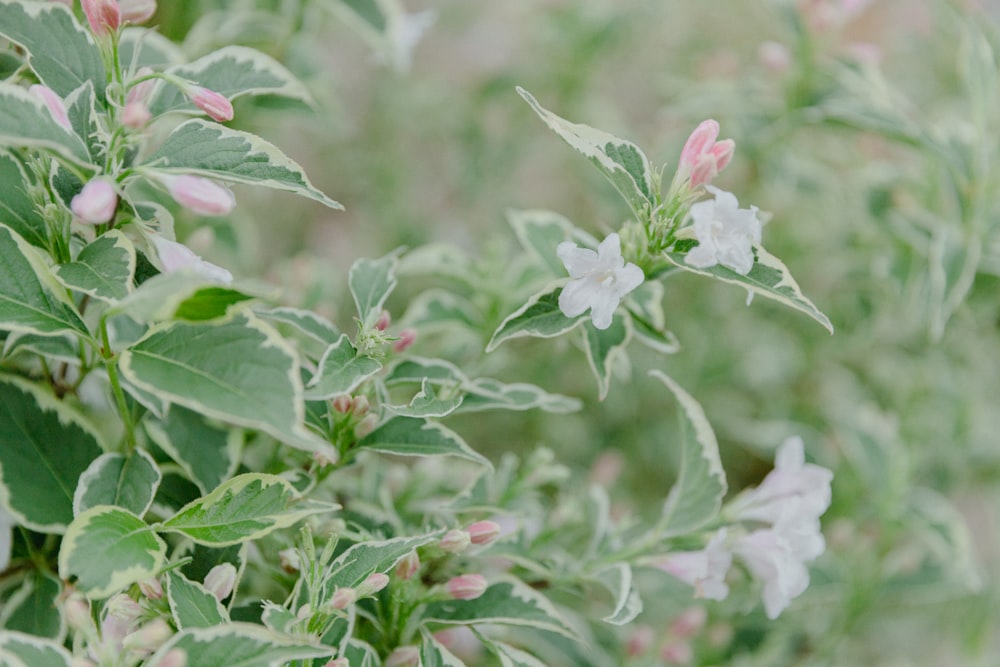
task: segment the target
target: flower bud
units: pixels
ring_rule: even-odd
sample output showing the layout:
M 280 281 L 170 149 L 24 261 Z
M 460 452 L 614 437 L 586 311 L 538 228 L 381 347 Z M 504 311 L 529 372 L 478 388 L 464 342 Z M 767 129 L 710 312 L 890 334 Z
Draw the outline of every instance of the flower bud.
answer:
M 397 564 L 395 572 L 398 577 L 403 580 L 410 580 L 419 570 L 421 565 L 419 557 L 415 549 L 401 559 Z
M 157 0 L 118 0 L 121 14 L 122 21 L 137 24 L 142 23 L 151 18 L 156 11 L 157 7 Z
M 337 587 L 330 601 L 330 606 L 335 609 L 344 609 L 355 603 L 358 597 L 357 591 L 353 588 L 349 587 Z
M 146 126 L 153 117 L 148 107 L 143 102 L 135 101 L 133 102 L 127 102 L 122 112 L 121 121 L 124 126 L 133 129 L 140 129 Z
M 420 652 L 417 646 L 402 646 L 393 650 L 383 663 L 383 667 L 415 667 L 420 664 Z
M 142 608 L 128 596 L 120 593 L 109 599 L 105 604 L 105 614 L 101 624 L 101 636 L 103 645 L 115 651 L 120 650 L 124 639 L 127 635 L 134 631 L 143 612 Z
M 121 12 L 117 0 L 81 0 L 82 7 L 93 33 L 98 36 L 106 35 L 119 28 L 121 21 Z
M 157 234 L 151 234 L 150 237 L 155 248 L 163 271 L 167 273 L 187 268 L 211 280 L 226 284 L 233 282 L 233 276 L 228 270 L 203 260 L 186 246 L 176 242 L 168 240 Z
M 89 602 L 80 593 L 74 593 L 67 598 L 63 604 L 63 611 L 67 624 L 73 629 L 82 632 L 93 626 L 93 620 L 91 614 Z
M 735 149 L 735 143 L 730 139 L 716 142 L 720 129 L 719 125 L 715 120 L 709 119 L 699 124 L 689 137 L 682 150 L 678 169 L 689 178 L 691 187 L 697 187 L 701 185 L 708 185 L 729 162 Z
M 632 657 L 637 657 L 642 655 L 648 651 L 655 638 L 654 632 L 653 628 L 648 625 L 638 625 L 634 630 L 627 640 L 626 649 L 627 654 Z
M 485 520 L 476 522 L 468 526 L 465 530 L 470 536 L 470 540 L 472 544 L 481 545 L 485 545 L 493 542 L 500 535 L 501 529 L 500 525 L 493 521 Z
M 73 130 L 70 120 L 68 118 L 67 110 L 64 102 L 60 96 L 51 89 L 46 86 L 40 84 L 36 84 L 29 87 L 29 93 L 43 102 L 54 119 L 65 129 L 72 132 Z
M 173 648 L 164 655 L 157 663 L 158 667 L 186 667 L 187 663 L 187 654 L 183 649 L 177 648 Z
M 772 41 L 765 41 L 759 45 L 757 54 L 759 63 L 768 70 L 777 74 L 782 74 L 788 71 L 792 64 L 792 58 L 791 54 L 786 46 L 778 42 Z
M 72 212 L 83 222 L 90 224 L 101 224 L 109 222 L 113 217 L 117 208 L 118 197 L 113 185 L 105 178 L 96 178 L 89 181 L 77 195 L 72 198 L 71 205 Z
M 449 594 L 453 599 L 462 600 L 472 600 L 478 598 L 486 591 L 488 584 L 486 578 L 479 574 L 464 574 L 450 579 L 447 583 L 447 587 Z
M 390 580 L 386 574 L 380 573 L 371 573 L 357 588 L 357 594 L 359 598 L 366 597 L 374 594 L 380 591 L 386 587 Z
M 392 348 L 394 352 L 401 353 L 408 349 L 415 341 L 417 337 L 417 331 L 411 328 L 406 328 L 401 331 L 397 340 L 393 344 Z
M 237 570 L 231 563 L 223 563 L 214 567 L 209 571 L 204 580 L 204 587 L 216 597 L 220 602 L 228 597 L 232 592 L 236 583 L 237 575 Z
M 351 408 L 351 413 L 356 417 L 361 417 L 368 413 L 370 408 L 370 404 L 366 396 L 361 395 L 353 398 Z
M 324 664 L 324 667 L 350 667 L 350 664 L 347 658 L 342 657 L 331 660 Z
M 335 464 L 339 459 L 336 451 L 332 449 L 328 451 L 318 452 L 313 452 L 312 457 L 316 465 L 321 468 Z
M 199 215 L 216 216 L 228 214 L 235 207 L 235 198 L 229 189 L 209 179 L 188 175 L 173 176 L 161 175 L 160 179 L 164 182 L 172 198 L 186 208 Z
M 232 120 L 234 112 L 231 102 L 224 95 L 203 87 L 195 85 L 191 85 L 185 91 L 193 103 L 213 119 L 219 122 L 224 122 Z
M 351 411 L 353 403 L 351 396 L 347 394 L 341 394 L 332 399 L 331 406 L 336 413 L 345 414 Z
M 384 331 L 388 328 L 391 323 L 391 316 L 389 312 L 384 309 L 380 314 L 374 325 L 374 328 L 379 331 Z
M 378 423 L 378 416 L 374 413 L 369 413 L 355 426 L 354 433 L 356 438 L 362 438 L 374 431 L 376 426 Z
M 148 103 L 157 84 L 157 79 L 146 79 L 130 86 L 126 95 L 126 104 L 133 102 L 139 102 Z M 155 72 L 149 67 L 142 67 L 135 71 L 134 79 L 138 79 L 152 75 Z
M 156 618 L 124 638 L 122 645 L 124 650 L 141 651 L 154 651 L 167 641 L 173 633 L 169 625 L 161 618 Z
M 672 636 L 681 639 L 687 639 L 692 637 L 699 633 L 705 625 L 707 618 L 707 613 L 703 606 L 691 606 L 684 610 L 675 618 L 671 622 L 669 626 L 669 631 Z
M 141 592 L 147 599 L 156 600 L 162 599 L 163 593 L 162 587 L 157 578 L 150 578 L 139 582 L 138 585 Z
M 284 571 L 291 574 L 300 570 L 301 566 L 301 560 L 298 551 L 293 548 L 290 548 L 279 551 L 278 555 L 280 565 Z
M 690 663 L 693 658 L 693 653 L 691 647 L 687 642 L 681 641 L 675 641 L 667 644 L 661 649 L 660 656 L 663 661 L 670 665 L 682 665 Z
M 446 552 L 454 554 L 458 554 L 463 552 L 471 545 L 471 536 L 467 531 L 459 529 L 452 529 L 445 534 L 438 543 L 439 547 Z

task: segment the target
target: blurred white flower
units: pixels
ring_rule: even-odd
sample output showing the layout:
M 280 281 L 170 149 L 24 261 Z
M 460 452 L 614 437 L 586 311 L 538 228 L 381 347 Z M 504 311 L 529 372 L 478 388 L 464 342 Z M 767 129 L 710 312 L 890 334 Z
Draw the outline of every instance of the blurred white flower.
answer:
M 654 561 L 653 565 L 692 586 L 695 590 L 695 597 L 717 600 L 723 600 L 728 596 L 729 588 L 724 580 L 732 562 L 732 554 L 724 545 L 727 533 L 724 528 L 719 530 L 703 550 L 671 553 Z
M 697 268 L 705 268 L 721 264 L 742 275 L 747 275 L 754 266 L 753 246 L 761 243 L 761 224 L 757 216 L 757 208 L 739 209 L 736 197 L 730 193 L 711 186 L 705 186 L 714 195 L 714 199 L 701 201 L 692 205 L 690 212 L 693 222 L 693 229 L 699 244 L 685 255 L 686 263 Z
M 577 317 L 590 308 L 593 325 L 599 329 L 606 329 L 610 326 L 614 312 L 622 298 L 642 284 L 644 277 L 641 269 L 633 263 L 626 264 L 621 253 L 620 239 L 617 233 L 611 233 L 598 247 L 597 251 L 579 247 L 571 242 L 561 242 L 557 248 L 557 254 L 564 264 L 572 279 L 562 291 L 559 297 L 559 309 L 568 317 Z
M 766 615 L 772 620 L 777 618 L 793 599 L 805 591 L 809 583 L 809 573 L 802 560 L 797 558 L 791 544 L 775 529 L 762 529 L 753 532 L 737 540 L 734 551 L 746 564 L 754 576 L 763 582 L 763 599 Z

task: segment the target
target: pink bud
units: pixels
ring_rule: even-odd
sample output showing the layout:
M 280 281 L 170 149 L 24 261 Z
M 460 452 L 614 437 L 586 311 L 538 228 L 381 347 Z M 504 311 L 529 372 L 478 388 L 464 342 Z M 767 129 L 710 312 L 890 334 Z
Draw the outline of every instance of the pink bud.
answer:
M 228 98 L 221 94 L 206 88 L 194 85 L 189 87 L 186 91 L 192 102 L 214 120 L 221 122 L 232 120 L 234 113 L 233 107 Z
M 156 11 L 157 7 L 156 0 L 118 0 L 122 21 L 135 24 L 142 23 L 151 18 Z
M 237 570 L 231 563 L 223 563 L 212 568 L 205 577 L 204 582 L 204 587 L 216 597 L 220 602 L 228 597 L 232 592 L 236 583 L 237 575 Z
M 117 208 L 118 196 L 111 182 L 103 178 L 95 178 L 88 182 L 78 194 L 71 200 L 71 208 L 74 214 L 83 222 L 91 224 L 101 224 L 109 222 L 113 217 Z
M 152 114 L 148 108 L 143 102 L 136 101 L 134 102 L 127 102 L 122 112 L 121 121 L 124 126 L 133 129 L 140 129 L 146 126 L 152 118 Z
M 406 328 L 401 331 L 397 340 L 392 345 L 394 352 L 401 353 L 410 347 L 415 341 L 417 337 L 417 331 L 411 328 Z
M 331 406 L 336 413 L 345 414 L 351 411 L 353 403 L 351 396 L 347 394 L 342 394 L 335 397 L 331 402 Z
M 762 66 L 768 70 L 777 74 L 781 74 L 786 72 L 790 69 L 792 62 L 792 57 L 787 47 L 779 42 L 771 41 L 765 41 L 760 44 L 757 54 L 758 60 Z
M 463 552 L 471 545 L 471 537 L 469 533 L 464 530 L 458 529 L 452 529 L 445 534 L 438 543 L 439 547 L 446 552 L 454 554 L 458 554 Z
M 63 610 L 66 620 L 70 627 L 78 631 L 84 632 L 93 625 L 89 602 L 83 596 L 78 593 L 74 593 L 67 598 L 63 605 Z
M 178 648 L 174 648 L 169 651 L 158 661 L 157 666 L 160 667 L 186 667 L 187 663 L 187 653 L 182 649 Z
M 421 565 L 419 557 L 415 550 L 410 552 L 398 562 L 395 572 L 398 577 L 403 580 L 410 580 L 419 570 Z
M 188 175 L 173 176 L 169 175 L 159 175 L 160 179 L 165 183 L 171 196 L 180 204 L 195 213 L 201 215 L 215 216 L 228 214 L 235 205 L 235 198 L 229 189 L 209 179 Z
M 709 119 L 699 124 L 689 137 L 682 150 L 678 168 L 688 176 L 692 187 L 696 187 L 709 184 L 730 161 L 735 148 L 735 143 L 730 139 L 716 142 L 720 130 L 719 125 L 715 120 Z
M 693 658 L 693 653 L 690 645 L 686 642 L 670 642 L 661 649 L 660 658 L 669 665 L 682 665 L 690 663 Z
M 150 237 L 157 252 L 162 270 L 168 273 L 186 268 L 211 280 L 226 284 L 233 282 L 233 276 L 228 270 L 201 259 L 200 257 L 183 244 L 168 240 L 157 234 L 151 234 Z
M 102 36 L 118 29 L 121 22 L 121 12 L 117 0 L 81 0 L 82 7 L 94 35 Z
M 337 587 L 330 601 L 330 606 L 335 609 L 344 609 L 355 603 L 358 597 L 356 590 L 350 587 Z
M 355 397 L 352 401 L 351 412 L 355 417 L 361 417 L 368 413 L 370 408 L 370 404 L 367 398 L 364 395 Z
M 632 657 L 636 657 L 641 655 L 648 651 L 655 638 L 653 628 L 647 625 L 638 625 L 627 640 L 626 649 L 627 654 Z
M 350 667 L 350 664 L 347 658 L 343 657 L 331 660 L 324 664 L 324 667 Z
M 469 536 L 472 544 L 483 545 L 491 543 L 500 535 L 501 527 L 493 521 L 486 520 L 473 523 L 465 529 Z
M 707 612 L 703 607 L 697 606 L 691 606 L 686 609 L 679 615 L 670 622 L 669 629 L 670 634 L 679 639 L 688 639 L 699 633 L 705 625 L 707 618 Z
M 355 426 L 354 433 L 356 438 L 362 438 L 374 431 L 378 423 L 378 416 L 374 413 L 369 413 Z
M 43 102 L 54 119 L 65 129 L 72 132 L 73 128 L 67 114 L 65 104 L 60 96 L 51 89 L 46 86 L 40 84 L 36 84 L 29 87 L 29 92 L 35 97 Z
M 708 151 L 717 139 L 720 129 L 719 123 L 711 118 L 701 122 L 689 136 L 682 150 L 679 163 L 681 167 L 694 168 L 702 155 Z
M 391 314 L 387 311 L 383 310 L 380 314 L 374 326 L 376 330 L 381 331 L 385 331 L 391 323 Z
M 150 578 L 139 582 L 139 589 L 142 594 L 149 599 L 154 600 L 158 600 L 162 598 L 163 594 L 162 586 L 156 578 Z
M 101 635 L 103 644 L 117 650 L 121 648 L 123 639 L 135 629 L 143 612 L 142 608 L 126 594 L 117 594 L 109 599 L 105 604 L 104 615 L 101 625 Z
M 169 625 L 161 618 L 156 618 L 124 638 L 122 646 L 124 650 L 143 651 L 151 651 L 155 650 L 169 639 L 173 633 Z
M 415 667 L 420 664 L 420 652 L 417 646 L 402 646 L 393 650 L 383 663 L 383 667 Z
M 372 573 L 357 588 L 358 597 L 366 597 L 374 594 L 384 589 L 388 584 L 390 580 L 386 574 L 380 573 Z
M 133 102 L 141 102 L 148 103 L 157 84 L 157 79 L 147 79 L 131 85 L 128 90 L 126 97 L 126 104 Z M 138 79 L 152 75 L 154 72 L 150 67 L 141 67 L 135 73 L 134 79 Z
M 320 452 L 321 451 L 313 452 L 312 457 L 316 465 L 321 468 L 335 464 L 339 460 L 339 456 L 333 448 Z
M 479 574 L 464 574 L 450 579 L 447 583 L 448 592 L 453 599 L 462 600 L 472 600 L 480 597 L 486 590 L 488 586 L 486 578 Z

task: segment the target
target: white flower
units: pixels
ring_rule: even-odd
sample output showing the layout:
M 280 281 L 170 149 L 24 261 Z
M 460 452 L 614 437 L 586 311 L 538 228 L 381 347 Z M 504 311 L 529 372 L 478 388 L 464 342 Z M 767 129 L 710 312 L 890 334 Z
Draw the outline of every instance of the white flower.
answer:
M 701 201 L 691 205 L 690 214 L 694 222 L 693 229 L 699 244 L 685 255 L 685 262 L 696 268 L 705 268 L 721 264 L 742 275 L 748 275 L 754 264 L 753 246 L 761 244 L 761 224 L 757 217 L 757 208 L 739 209 L 736 197 L 730 193 L 711 186 L 705 188 L 714 194 L 714 199 Z
M 753 532 L 739 539 L 734 548 L 735 553 L 744 561 L 754 576 L 763 581 L 763 600 L 767 617 L 775 620 L 792 600 L 807 589 L 809 582 L 809 573 L 802 561 L 797 557 L 792 546 L 777 529 L 762 529 Z
M 643 283 L 644 277 L 641 269 L 633 263 L 626 264 L 621 254 L 620 239 L 617 233 L 611 233 L 598 247 L 597 251 L 579 247 L 571 242 L 561 242 L 557 248 L 557 254 L 564 264 L 572 279 L 562 291 L 559 297 L 559 309 L 568 317 L 577 317 L 590 308 L 592 321 L 597 329 L 606 329 L 610 326 L 614 312 L 623 297 Z
M 232 274 L 227 270 L 204 260 L 185 245 L 164 238 L 157 234 L 151 234 L 151 238 L 158 255 L 162 270 L 167 273 L 187 268 L 209 279 L 219 283 L 228 284 L 234 280 Z
M 730 589 L 724 580 L 732 562 L 732 554 L 724 545 L 727 531 L 724 527 L 715 534 L 703 550 L 671 553 L 654 561 L 653 565 L 695 588 L 695 597 L 717 600 L 725 600 Z

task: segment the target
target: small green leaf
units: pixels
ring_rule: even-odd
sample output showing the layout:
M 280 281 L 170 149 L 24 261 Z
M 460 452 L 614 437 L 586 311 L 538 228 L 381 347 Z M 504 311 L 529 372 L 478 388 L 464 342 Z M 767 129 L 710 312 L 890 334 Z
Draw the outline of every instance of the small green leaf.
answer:
M 46 533 L 62 533 L 73 519 L 73 499 L 78 480 L 90 463 L 102 453 L 96 432 L 71 406 L 38 386 L 14 377 L 0 376 L 0 506 L 6 506 L 18 522 L 34 530 Z
M 327 593 L 332 595 L 335 587 L 356 587 L 371 573 L 385 573 L 393 569 L 402 558 L 418 547 L 423 546 L 439 539 L 441 533 L 435 532 L 430 534 L 412 537 L 398 537 L 382 541 L 371 540 L 354 544 L 338 556 L 329 566 L 330 576 L 326 583 Z
M 0 632 L 0 665 L 7 667 L 71 667 L 72 657 L 60 644 L 54 641 L 14 631 Z
M 39 248 L 47 248 L 47 236 L 45 220 L 30 193 L 30 181 L 21 164 L 12 154 L 0 150 L 0 192 L 5 193 L 0 199 L 0 222 L 6 224 L 25 240 Z
M 225 317 L 233 307 L 257 296 L 264 296 L 263 292 L 220 285 L 193 271 L 180 270 L 155 276 L 146 280 L 126 298 L 108 310 L 110 315 L 123 313 L 139 322 L 150 323 L 173 319 L 182 319 L 192 321 L 205 321 Z
M 111 505 L 126 509 L 138 516 L 143 516 L 150 507 L 162 477 L 159 469 L 152 457 L 142 449 L 136 449 L 128 456 L 116 453 L 106 453 L 95 459 L 80 477 L 74 496 L 73 506 L 74 514 L 78 516 L 87 510 L 99 505 Z
M 638 592 L 634 587 L 632 569 L 627 563 L 618 563 L 595 574 L 593 578 L 612 594 L 614 601 L 614 610 L 602 619 L 612 625 L 624 625 L 629 623 L 637 617 L 644 607 Z
M 159 421 L 145 420 L 144 426 L 151 439 L 178 464 L 203 493 L 210 491 L 232 476 L 238 464 L 243 442 L 243 435 L 241 430 L 214 424 L 197 412 L 175 405 L 170 408 L 168 413 Z
M 638 219 L 642 221 L 648 217 L 657 197 L 655 190 L 653 173 L 647 158 L 638 146 L 590 126 L 570 122 L 543 108 L 530 93 L 519 87 L 516 91 L 523 97 L 546 124 L 572 147 L 585 156 L 604 174 L 630 206 Z
M 341 205 L 316 189 L 299 166 L 273 145 L 254 135 L 197 119 L 193 119 L 178 126 L 144 164 L 155 176 L 155 171 L 182 174 L 193 174 L 235 183 L 241 183 L 287 191 L 312 199 L 334 209 L 342 209 Z
M 520 649 L 484 636 L 480 633 L 476 632 L 477 636 L 492 653 L 497 657 L 500 662 L 501 667 L 548 667 L 545 663 L 532 655 Z
M 395 364 L 387 373 L 384 379 L 386 385 L 390 385 L 405 383 L 421 383 L 425 380 L 437 384 L 466 384 L 468 380 L 462 371 L 449 361 L 438 359 L 428 359 L 417 357 L 409 357 Z
M 62 583 L 53 575 L 36 570 L 28 574 L 17 590 L 5 601 L 0 611 L 0 626 L 8 631 L 17 631 L 59 641 L 66 635 L 65 622 L 57 604 L 62 590 Z
M 523 248 L 545 265 L 554 277 L 564 277 L 567 273 L 566 268 L 557 254 L 557 248 L 560 243 L 570 241 L 587 248 L 594 249 L 598 247 L 598 240 L 574 226 L 568 219 L 557 213 L 544 210 L 510 210 L 506 216 Z
M 409 417 L 431 417 L 440 418 L 452 413 L 462 404 L 464 394 L 456 388 L 439 395 L 431 381 L 425 379 L 419 392 L 415 394 L 407 405 L 387 406 L 389 410 L 398 415 Z
M 174 570 L 167 573 L 165 577 L 166 583 L 165 592 L 172 615 L 179 629 L 212 627 L 229 622 L 228 614 L 220 601 L 200 584 L 193 582 Z
M 608 328 L 603 330 L 598 329 L 589 323 L 583 327 L 583 337 L 588 363 L 598 383 L 599 393 L 599 399 L 603 400 L 609 392 L 612 371 L 617 359 L 625 354 L 625 348 L 631 339 L 632 330 L 630 318 L 616 318 Z
M 223 664 L 243 667 L 278 667 L 289 663 L 289 661 L 332 657 L 331 647 L 309 643 L 301 639 L 294 639 L 274 633 L 258 625 L 239 622 L 233 622 L 208 628 L 188 628 L 177 633 L 144 663 L 145 667 L 160 667 L 166 655 L 174 649 L 179 649 L 186 657 L 185 667 L 218 667 Z
M 211 493 L 188 504 L 161 525 L 162 530 L 182 533 L 198 543 L 210 546 L 224 546 L 257 539 L 279 528 L 287 527 L 310 515 L 336 510 L 338 506 L 334 504 L 303 501 L 289 482 L 274 475 L 248 473 L 233 478 L 222 484 Z
M 440 424 L 423 419 L 408 417 L 393 417 L 356 443 L 358 447 L 391 454 L 406 456 L 454 456 L 472 461 L 491 468 L 490 461 L 473 450 L 454 432 Z
M 288 307 L 279 307 L 268 309 L 255 309 L 258 316 L 277 325 L 287 325 L 287 329 L 279 326 L 279 331 L 297 339 L 305 346 L 304 350 L 316 357 L 322 356 L 326 349 L 340 339 L 341 334 L 337 328 L 326 319 L 311 311 Z
M 582 316 L 575 318 L 569 318 L 563 314 L 558 305 L 558 299 L 565 281 L 559 281 L 549 285 L 533 296 L 520 308 L 506 318 L 497 328 L 487 346 L 486 351 L 490 352 L 494 350 L 502 343 L 508 340 L 525 336 L 544 338 L 552 338 L 567 332 L 580 325 L 586 318 Z
M 153 529 L 129 511 L 114 506 L 96 506 L 79 515 L 68 528 L 59 551 L 59 572 L 62 579 L 77 578 L 76 586 L 91 598 L 105 598 L 131 584 L 152 576 L 162 568 L 165 562 L 166 546 Z
M 777 301 L 806 314 L 818 322 L 832 334 L 833 326 L 827 317 L 805 296 L 785 265 L 776 257 L 767 252 L 762 246 L 755 247 L 756 260 L 750 272 L 744 276 L 725 266 L 717 265 L 704 269 L 697 269 L 687 264 L 682 254 L 665 252 L 666 259 L 679 268 L 690 272 L 715 278 L 723 282 L 738 285 L 764 297 Z
M 430 289 L 420 294 L 410 302 L 402 321 L 408 326 L 415 328 L 424 333 L 436 329 L 446 329 L 457 324 L 473 329 L 477 329 L 481 318 L 470 301 L 466 298 L 442 289 Z
M 549 393 L 537 386 L 525 383 L 516 383 L 506 384 L 490 378 L 478 378 L 463 385 L 467 395 L 457 412 L 473 412 L 494 409 L 517 410 L 539 409 L 552 413 L 564 413 L 577 412 L 583 405 L 578 399 L 562 395 Z
M 365 328 L 373 326 L 381 313 L 385 301 L 397 284 L 395 273 L 397 269 L 399 250 L 375 260 L 361 258 L 352 265 L 349 274 L 349 287 L 356 305 L 359 319 Z
M 110 302 L 124 298 L 131 292 L 136 263 L 135 249 L 131 242 L 119 230 L 112 230 L 102 235 L 81 250 L 75 261 L 59 266 L 56 270 L 56 276 L 67 288 L 84 293 L 101 300 Z
M 382 368 L 381 362 L 367 356 L 358 356 L 357 352 L 346 335 L 341 335 L 338 341 L 328 348 L 320 360 L 316 373 L 305 387 L 305 400 L 325 400 L 341 394 L 349 393 Z
M 41 100 L 29 93 L 27 89 L 4 82 L 0 82 L 0 105 L 5 110 L 0 116 L 0 146 L 13 147 L 29 147 L 50 150 L 80 165 L 90 165 L 90 158 L 88 148 L 78 136 L 58 123 Z M 5 5 L 0 2 L 0 9 Z
M 662 372 L 654 370 L 649 374 L 664 383 L 673 393 L 680 404 L 683 428 L 682 445 L 682 459 L 678 478 L 669 493 L 664 506 L 660 526 L 665 536 L 682 535 L 698 529 L 717 515 L 727 488 L 725 473 L 721 465 L 716 437 L 700 405 L 674 381 Z

